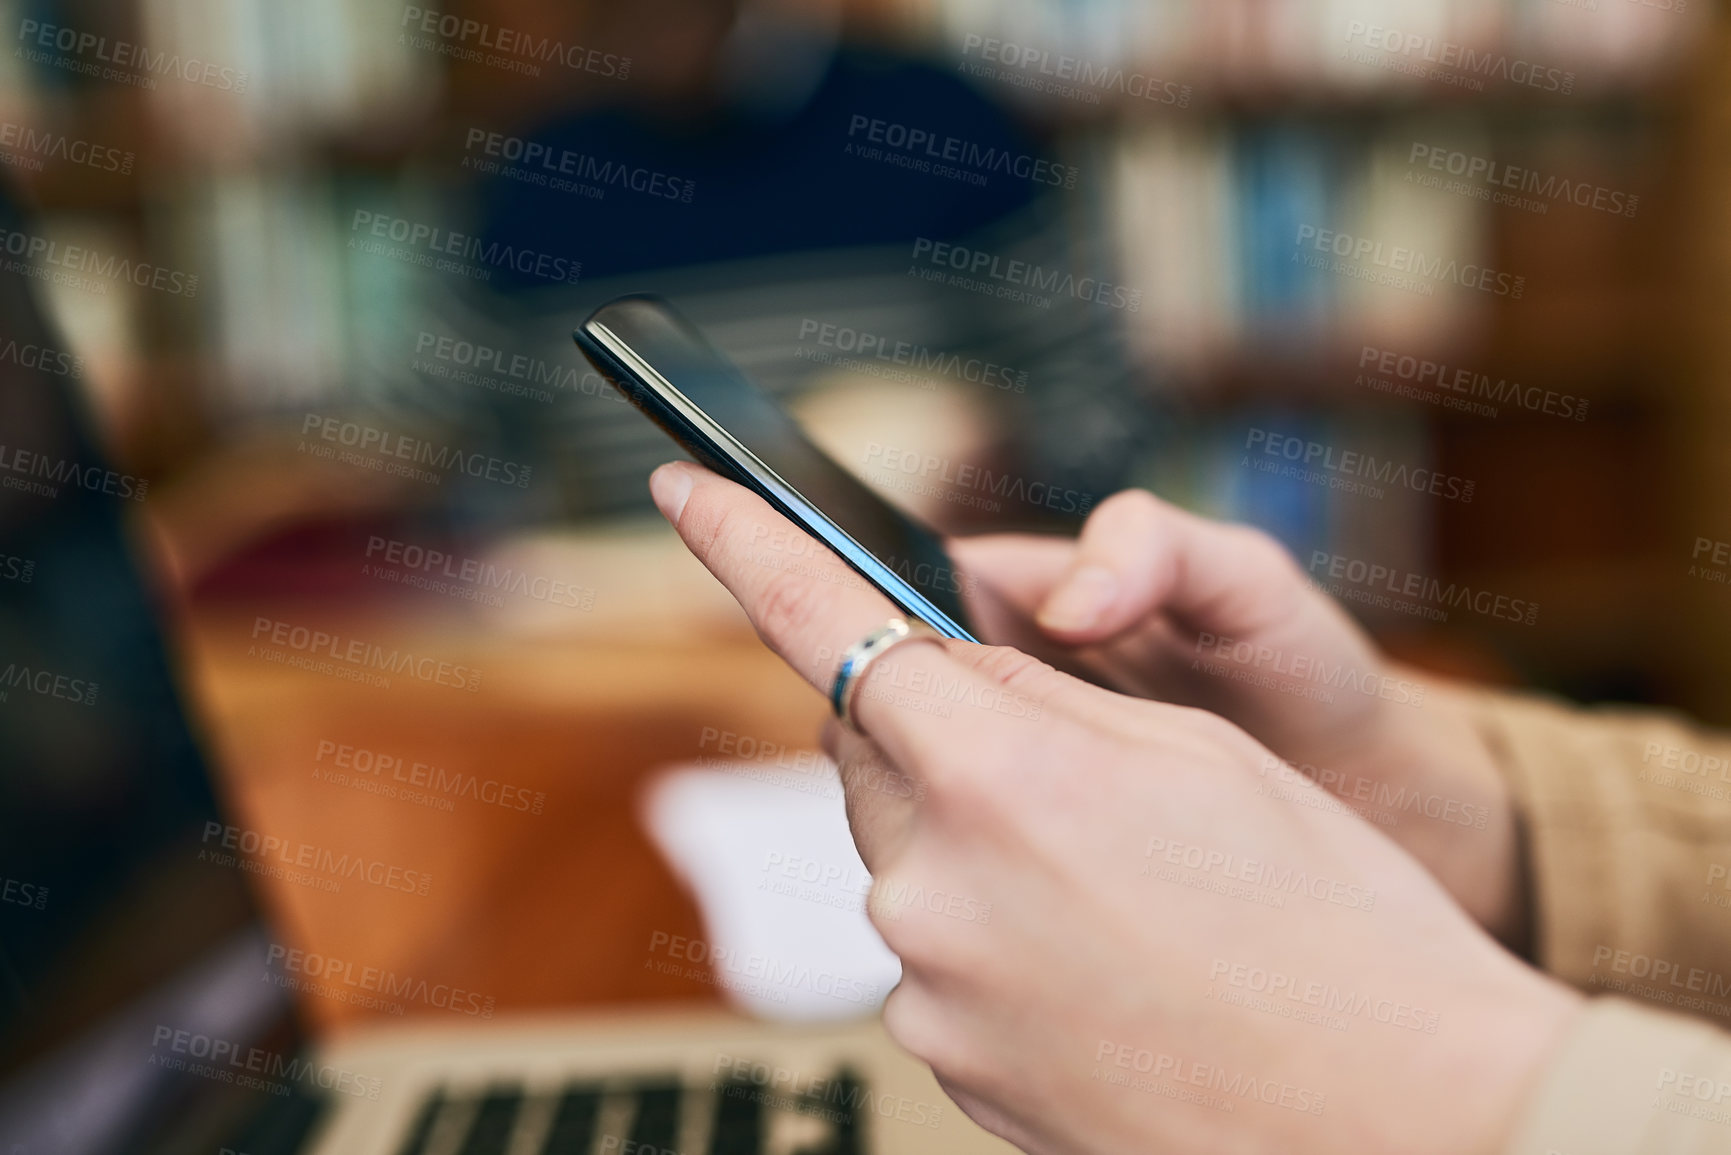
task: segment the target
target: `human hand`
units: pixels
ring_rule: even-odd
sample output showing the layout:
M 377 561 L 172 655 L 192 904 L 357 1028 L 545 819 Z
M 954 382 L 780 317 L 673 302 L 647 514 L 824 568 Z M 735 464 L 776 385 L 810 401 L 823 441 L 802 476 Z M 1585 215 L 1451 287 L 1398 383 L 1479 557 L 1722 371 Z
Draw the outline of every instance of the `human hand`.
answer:
M 950 551 L 970 580 L 963 586 L 982 635 L 1126 693 L 1206 709 L 1234 721 L 1279 756 L 1377 824 L 1421 861 L 1480 923 L 1506 942 L 1520 943 L 1526 931 L 1527 912 L 1517 829 L 1508 789 L 1475 730 L 1456 704 L 1414 673 L 1388 662 L 1347 613 L 1311 584 L 1279 542 L 1253 529 L 1199 518 L 1139 490 L 1116 494 L 1095 509 L 1077 540 L 1009 535 L 953 540 Z M 1261 769 L 1267 793 L 1302 799 L 1288 765 L 1272 762 Z
M 851 828 L 874 881 L 869 912 L 905 972 L 883 1011 L 890 1034 L 928 1064 L 971 1117 L 1030 1152 L 1399 1150 L 1416 1154 L 1500 1150 L 1539 1066 L 1580 1003 L 1577 995 L 1522 965 L 1484 935 L 1413 858 L 1354 816 L 1276 800 L 1258 791 L 1266 749 L 1228 721 L 1196 709 L 1128 698 L 1080 681 L 1010 649 L 910 640 L 877 660 L 854 700 L 869 741 L 831 724 L 825 738 L 842 768 Z M 661 468 L 650 482 L 658 505 L 693 551 L 742 604 L 763 640 L 817 689 L 827 691 L 840 652 L 894 614 L 884 597 L 855 583 L 764 565 L 749 545 L 754 528 L 798 533 L 752 493 L 691 465 Z M 884 772 L 907 777 L 920 789 L 884 788 Z

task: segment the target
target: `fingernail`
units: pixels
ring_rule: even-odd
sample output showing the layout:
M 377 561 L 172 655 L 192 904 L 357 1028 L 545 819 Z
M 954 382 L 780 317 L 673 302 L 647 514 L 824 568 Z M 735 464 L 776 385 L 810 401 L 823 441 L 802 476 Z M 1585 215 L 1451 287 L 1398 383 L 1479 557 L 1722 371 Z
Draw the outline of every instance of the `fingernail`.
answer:
M 652 498 L 658 509 L 669 522 L 676 525 L 693 487 L 693 479 L 689 471 L 679 463 L 667 463 L 652 472 L 649 483 Z
M 1118 592 L 1118 581 L 1112 571 L 1100 566 L 1088 565 L 1073 572 L 1050 596 L 1037 615 L 1038 623 L 1045 628 L 1063 631 L 1086 629 L 1096 623 L 1109 607 Z

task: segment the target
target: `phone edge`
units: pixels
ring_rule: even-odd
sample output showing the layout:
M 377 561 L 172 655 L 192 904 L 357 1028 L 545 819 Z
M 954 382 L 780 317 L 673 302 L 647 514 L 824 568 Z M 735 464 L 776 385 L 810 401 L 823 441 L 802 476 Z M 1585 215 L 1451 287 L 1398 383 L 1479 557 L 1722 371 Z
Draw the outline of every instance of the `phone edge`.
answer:
M 572 335 L 579 349 L 593 361 L 601 361 L 618 376 L 629 379 L 642 390 L 621 390 L 629 400 L 674 440 L 712 469 L 719 459 L 727 468 L 715 470 L 752 489 L 783 514 L 815 533 L 820 541 L 902 610 L 947 637 L 975 643 L 979 640 L 872 554 L 684 394 L 625 341 L 592 315 Z M 710 442 L 692 445 L 675 420 Z M 646 404 L 646 395 L 667 406 L 668 412 L 657 412 Z M 708 451 L 711 446 L 724 453 L 737 453 L 737 457 L 714 458 Z M 641 369 L 619 354 L 628 354 Z M 607 339 L 617 343 L 618 351 L 610 347 Z

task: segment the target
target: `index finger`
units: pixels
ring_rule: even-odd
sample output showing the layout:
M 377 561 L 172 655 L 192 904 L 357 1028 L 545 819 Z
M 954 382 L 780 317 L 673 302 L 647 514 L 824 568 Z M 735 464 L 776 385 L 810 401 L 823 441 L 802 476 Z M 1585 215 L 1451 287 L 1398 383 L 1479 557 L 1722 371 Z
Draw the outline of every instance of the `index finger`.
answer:
M 742 605 L 761 639 L 813 686 L 827 696 L 842 653 L 901 612 L 884 596 L 752 492 L 693 464 L 672 462 L 653 473 L 649 484 L 657 505 L 696 556 Z M 950 657 L 941 645 L 904 643 L 873 665 L 865 686 L 855 686 L 855 716 L 896 764 L 925 778 L 944 750 L 966 749 L 971 757 L 1013 751 L 1015 722 L 1036 720 L 1040 710 L 1022 710 L 1020 718 L 1000 707 L 1012 691 Z M 863 692 L 886 669 L 894 672 L 899 693 Z M 767 551 L 752 546 L 768 540 L 785 543 Z

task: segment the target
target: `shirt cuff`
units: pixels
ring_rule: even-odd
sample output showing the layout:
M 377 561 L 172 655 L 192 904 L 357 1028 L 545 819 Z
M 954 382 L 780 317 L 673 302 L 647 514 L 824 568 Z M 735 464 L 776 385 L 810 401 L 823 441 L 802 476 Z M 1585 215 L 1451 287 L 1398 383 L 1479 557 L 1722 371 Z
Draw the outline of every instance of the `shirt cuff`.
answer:
M 1612 998 L 1592 999 L 1575 1019 L 1523 1114 L 1503 1155 L 1704 1155 L 1731 1151 L 1731 1038 L 1702 1024 Z
M 1454 688 L 1444 691 L 1460 698 L 1509 786 L 1524 831 L 1525 867 L 1531 884 L 1533 958 L 1543 969 L 1593 994 L 1624 994 L 1662 1008 L 1692 1013 L 1731 1026 L 1731 879 L 1731 736 L 1707 731 L 1659 711 L 1579 708 L 1533 696 Z

